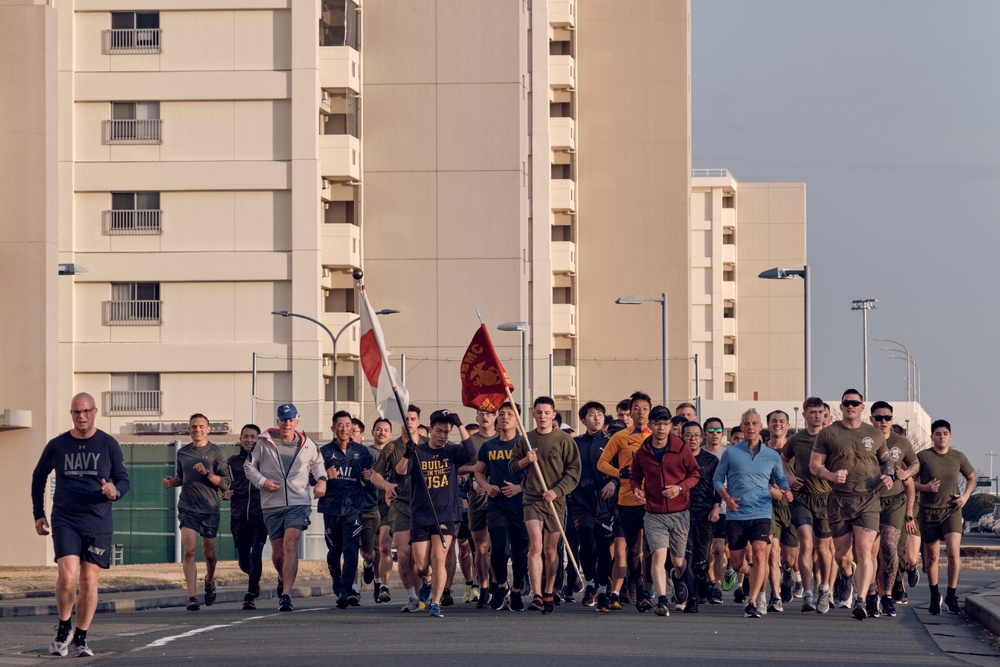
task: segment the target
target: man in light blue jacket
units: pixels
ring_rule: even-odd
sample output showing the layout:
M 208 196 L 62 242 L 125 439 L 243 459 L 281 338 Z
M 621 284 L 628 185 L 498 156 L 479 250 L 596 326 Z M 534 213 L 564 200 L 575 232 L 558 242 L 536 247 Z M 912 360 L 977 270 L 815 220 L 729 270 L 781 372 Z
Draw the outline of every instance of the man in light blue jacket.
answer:
M 771 485 L 772 479 L 789 502 L 792 496 L 778 452 L 763 445 L 761 438 L 762 423 L 759 415 L 752 407 L 741 416 L 741 428 L 744 439 L 725 450 L 714 476 L 714 486 L 727 506 L 726 528 L 732 568 L 750 576 L 750 589 L 745 612 L 747 618 L 760 618 L 766 611 L 766 601 L 761 593 L 767 577 L 768 555 L 772 509 Z M 752 547 L 753 569 L 746 564 L 745 552 L 748 544 Z

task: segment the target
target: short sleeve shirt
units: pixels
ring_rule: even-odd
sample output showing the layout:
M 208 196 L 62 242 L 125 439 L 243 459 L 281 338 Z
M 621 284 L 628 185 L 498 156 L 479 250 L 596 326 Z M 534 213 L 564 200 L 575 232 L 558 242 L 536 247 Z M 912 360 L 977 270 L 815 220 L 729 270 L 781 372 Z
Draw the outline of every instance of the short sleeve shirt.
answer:
M 809 468 L 809 463 L 818 434 L 814 435 L 809 434 L 807 430 L 803 429 L 792 436 L 787 440 L 782 452 L 784 458 L 795 465 L 789 466 L 794 468 L 794 474 L 802 481 L 803 485 L 799 492 L 815 496 L 822 495 L 830 492 L 830 485 L 828 481 L 812 475 Z
M 897 466 L 905 469 L 912 465 L 917 459 L 912 445 L 908 439 L 895 433 L 891 433 L 887 439 L 887 445 L 890 456 Z M 879 494 L 883 497 L 889 497 L 896 496 L 904 491 L 902 481 L 896 479 L 890 489 L 886 489 L 884 485 L 879 485 Z
M 920 483 L 927 484 L 936 479 L 940 481 L 940 486 L 937 493 L 926 491 L 919 493 L 920 507 L 931 509 L 946 509 L 952 507 L 952 496 L 958 493 L 958 476 L 966 477 L 974 473 L 974 468 L 962 452 L 950 449 L 942 455 L 932 448 L 921 451 L 917 456 L 920 463 L 918 478 Z
M 881 431 L 869 424 L 862 423 L 858 428 L 851 429 L 838 421 L 823 429 L 817 436 L 813 452 L 826 455 L 825 467 L 832 472 L 846 469 L 848 474 L 845 484 L 831 483 L 831 492 L 840 495 L 851 495 L 866 494 L 875 492 L 880 482 L 881 464 L 889 459 L 889 454 L 884 436 Z

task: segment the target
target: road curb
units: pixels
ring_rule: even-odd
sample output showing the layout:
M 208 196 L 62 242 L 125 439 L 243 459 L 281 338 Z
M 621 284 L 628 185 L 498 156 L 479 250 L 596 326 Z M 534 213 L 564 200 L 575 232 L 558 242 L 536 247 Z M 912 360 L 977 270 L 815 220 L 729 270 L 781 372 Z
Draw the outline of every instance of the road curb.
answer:
M 1000 591 L 991 588 L 987 588 L 975 593 L 968 593 L 965 598 L 964 610 L 967 615 L 995 635 L 1000 635 Z

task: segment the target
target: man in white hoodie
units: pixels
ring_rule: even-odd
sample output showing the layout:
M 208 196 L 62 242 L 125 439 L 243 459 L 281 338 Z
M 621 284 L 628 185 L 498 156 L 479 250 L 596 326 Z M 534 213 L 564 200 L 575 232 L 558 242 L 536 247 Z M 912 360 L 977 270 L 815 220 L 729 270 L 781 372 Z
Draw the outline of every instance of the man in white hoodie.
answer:
M 261 433 L 244 467 L 248 481 L 261 491 L 261 506 L 272 548 L 272 559 L 278 574 L 279 611 L 292 611 L 290 592 L 294 584 L 298 567 L 297 547 L 302 532 L 310 525 L 311 501 L 309 487 L 310 472 L 316 481 L 312 495 L 319 498 L 325 495 L 327 476 L 322 457 L 316 444 L 297 428 L 299 421 L 296 406 L 284 403 L 277 408 L 277 427 L 268 429 Z

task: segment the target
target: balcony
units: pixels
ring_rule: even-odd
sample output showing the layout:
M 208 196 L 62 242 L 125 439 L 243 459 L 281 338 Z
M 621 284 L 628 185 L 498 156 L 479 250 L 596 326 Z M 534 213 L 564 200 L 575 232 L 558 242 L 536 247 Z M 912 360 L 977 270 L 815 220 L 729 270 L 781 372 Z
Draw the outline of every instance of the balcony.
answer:
M 551 149 L 555 151 L 572 151 L 576 149 L 575 136 L 575 121 L 571 118 L 557 117 L 549 119 L 549 132 Z
M 162 300 L 110 300 L 103 302 L 103 315 L 104 325 L 111 326 L 127 325 L 136 326 L 157 326 L 162 324 L 161 314 Z
M 348 268 L 360 268 L 360 257 L 359 228 L 355 225 L 348 223 L 321 224 L 321 264 L 325 267 Z
M 575 88 L 575 66 L 573 57 L 567 55 L 549 56 L 549 83 L 551 88 L 558 90 L 569 90 Z
M 339 360 L 345 357 L 355 357 L 359 356 L 360 321 L 357 314 L 350 312 L 336 312 L 334 313 L 322 313 L 319 319 L 324 323 L 337 338 L 337 356 Z M 326 332 L 321 332 L 324 356 L 333 356 L 333 344 Z
M 360 94 L 359 67 L 359 54 L 354 48 L 347 46 L 320 46 L 319 51 L 319 79 L 320 87 L 325 90 L 350 90 Z
M 727 355 L 723 355 L 723 371 L 730 374 L 736 372 L 737 368 L 736 359 L 736 355 L 725 354 Z
M 560 242 L 553 242 L 551 254 L 552 262 L 552 269 L 554 273 L 563 274 L 575 274 L 576 270 L 575 242 L 562 241 Z
M 723 337 L 736 337 L 736 322 L 735 318 L 723 318 Z
M 103 215 L 103 234 L 108 235 L 154 235 L 161 234 L 161 226 L 162 210 L 104 210 Z
M 575 199 L 575 182 L 570 179 L 552 179 L 550 189 L 551 207 L 554 212 L 575 212 L 576 208 Z
M 735 244 L 722 244 L 722 260 L 724 264 L 736 264 L 736 248 Z
M 552 331 L 554 335 L 563 336 L 576 336 L 575 306 L 572 304 L 552 304 Z
M 552 390 L 555 397 L 575 397 L 577 393 L 576 378 L 576 368 L 573 366 L 553 366 L 552 371 L 552 376 L 553 386 Z
M 572 0 L 550 0 L 549 5 L 549 22 L 551 26 L 561 28 L 571 28 L 575 27 L 575 2 Z
M 358 157 L 360 147 L 358 138 L 345 134 L 323 135 L 318 136 L 319 154 L 321 166 L 321 176 L 329 181 L 345 182 L 360 181 L 360 173 Z
M 103 121 L 103 143 L 107 145 L 120 144 L 162 144 L 162 119 L 115 119 Z
M 721 219 L 724 230 L 735 229 L 736 223 L 736 208 L 723 208 L 721 211 Z
M 723 291 L 723 296 L 724 300 L 735 300 L 736 296 L 736 283 L 732 281 L 723 281 L 722 285 Z
M 103 393 L 104 414 L 109 416 L 152 415 L 162 415 L 162 392 L 157 390 L 153 391 L 146 391 L 107 391 Z
M 107 54 L 157 54 L 162 52 L 161 43 L 161 30 L 154 28 L 146 28 L 142 29 L 111 29 L 102 31 L 102 53 Z

